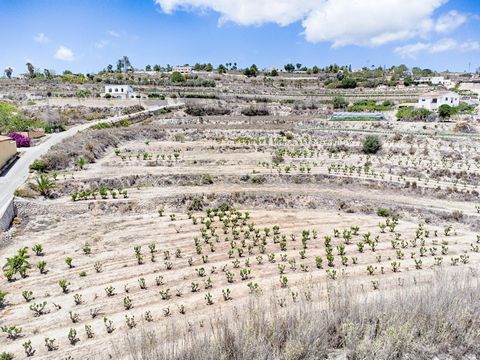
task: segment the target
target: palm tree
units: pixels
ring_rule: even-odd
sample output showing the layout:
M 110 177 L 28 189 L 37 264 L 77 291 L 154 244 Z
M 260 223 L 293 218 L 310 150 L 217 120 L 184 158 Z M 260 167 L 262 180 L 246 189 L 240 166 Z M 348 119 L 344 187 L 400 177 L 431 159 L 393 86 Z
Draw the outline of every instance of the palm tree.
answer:
M 11 78 L 13 71 L 14 70 L 10 67 L 9 67 L 4 70 L 5 74 L 6 75 L 8 79 L 12 79 Z
M 117 71 L 122 72 L 124 67 L 124 64 L 122 59 L 119 59 L 117 62 Z
M 30 78 L 34 78 L 35 77 L 35 73 L 34 73 L 35 71 L 34 66 L 29 62 L 26 63 L 27 68 Z
M 36 178 L 36 188 L 40 193 L 42 195 L 46 198 L 50 195 L 50 191 L 55 187 L 55 183 L 48 178 L 48 177 L 44 175 L 41 175 Z

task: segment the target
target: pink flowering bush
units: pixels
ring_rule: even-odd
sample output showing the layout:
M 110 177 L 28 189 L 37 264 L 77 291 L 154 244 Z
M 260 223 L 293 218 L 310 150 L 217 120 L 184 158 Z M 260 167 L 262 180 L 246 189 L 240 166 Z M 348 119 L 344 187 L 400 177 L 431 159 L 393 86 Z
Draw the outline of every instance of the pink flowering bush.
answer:
M 28 137 L 27 137 L 15 132 L 13 132 L 6 135 L 16 141 L 17 148 L 18 147 L 30 147 L 31 143 L 31 139 Z

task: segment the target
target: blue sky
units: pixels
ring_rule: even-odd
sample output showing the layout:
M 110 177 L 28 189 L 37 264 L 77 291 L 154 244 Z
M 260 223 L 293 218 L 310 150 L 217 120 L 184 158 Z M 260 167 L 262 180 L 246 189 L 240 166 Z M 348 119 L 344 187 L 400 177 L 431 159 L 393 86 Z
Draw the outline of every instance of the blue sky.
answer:
M 17 74 L 25 71 L 25 63 L 29 61 L 39 68 L 87 72 L 100 70 L 124 55 L 128 56 L 135 67 L 142 68 L 147 64 L 171 65 L 200 62 L 210 62 L 215 65 L 227 62 L 237 62 L 241 67 L 255 63 L 260 67 L 281 66 L 288 62 L 323 66 L 331 63 L 350 64 L 354 67 L 401 64 L 432 68 L 438 70 L 468 70 L 469 62 L 472 70 L 480 66 L 480 0 L 240 0 L 29 0 L 0 0 L 0 31 L 2 35 L 2 49 L 0 53 L 0 70 L 11 65 Z

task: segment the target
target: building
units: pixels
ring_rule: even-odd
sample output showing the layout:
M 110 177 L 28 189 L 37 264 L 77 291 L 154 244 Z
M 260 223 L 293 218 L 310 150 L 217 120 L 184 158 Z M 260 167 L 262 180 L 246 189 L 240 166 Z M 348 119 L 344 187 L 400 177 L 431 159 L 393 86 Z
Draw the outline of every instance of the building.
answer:
M 358 112 L 334 112 L 331 117 L 330 120 L 341 120 L 348 121 L 349 119 L 353 121 L 358 120 L 364 119 L 365 120 L 386 120 L 386 116 L 382 113 Z
M 432 111 L 436 111 L 441 105 L 458 106 L 460 101 L 460 97 L 457 93 L 448 91 L 438 91 L 436 92 L 431 92 L 420 96 L 417 107 L 425 109 Z
M 422 84 L 431 84 L 435 86 L 443 86 L 447 88 L 453 87 L 453 83 L 450 79 L 446 79 L 442 76 L 438 76 L 436 77 L 423 77 L 418 80 L 417 79 L 417 83 Z
M 30 129 L 26 131 L 21 132 L 17 132 L 20 134 L 31 139 L 37 139 L 45 136 L 45 130 L 41 128 L 36 128 L 34 129 Z
M 109 94 L 113 98 L 118 98 L 122 99 L 135 98 L 135 94 L 131 86 L 125 85 L 106 85 L 105 88 L 105 95 Z
M 178 72 L 182 74 L 188 74 L 192 73 L 193 69 L 193 67 L 191 66 L 177 66 L 173 68 L 173 72 Z
M 17 148 L 15 140 L 14 140 L 9 137 L 0 135 L 0 169 L 1 169 L 13 158 L 14 158 L 17 153 Z

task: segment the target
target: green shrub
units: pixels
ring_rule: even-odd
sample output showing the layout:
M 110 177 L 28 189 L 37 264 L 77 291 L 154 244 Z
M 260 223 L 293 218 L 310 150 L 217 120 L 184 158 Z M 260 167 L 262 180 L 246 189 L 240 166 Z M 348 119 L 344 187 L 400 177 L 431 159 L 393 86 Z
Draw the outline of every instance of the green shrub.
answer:
M 377 208 L 376 212 L 377 216 L 386 217 L 390 217 L 392 215 L 392 211 L 388 209 L 379 207 L 381 208 Z
M 381 148 L 382 144 L 381 141 L 378 136 L 374 135 L 368 135 L 363 142 L 363 146 L 362 149 L 365 154 L 374 154 L 378 152 Z
M 99 122 L 91 127 L 93 129 L 97 129 L 95 130 L 101 129 L 112 128 L 115 126 L 111 123 L 107 122 Z
M 426 109 L 417 109 L 410 107 L 405 107 L 399 109 L 396 115 L 397 119 L 400 120 L 420 121 L 424 121 L 428 119 L 432 114 L 432 112 Z
M 185 80 L 185 76 L 180 73 L 175 71 L 175 72 L 172 73 L 170 77 L 170 81 L 174 83 L 184 82 Z
M 47 168 L 47 165 L 45 161 L 37 159 L 31 164 L 29 168 L 31 171 L 46 172 Z

